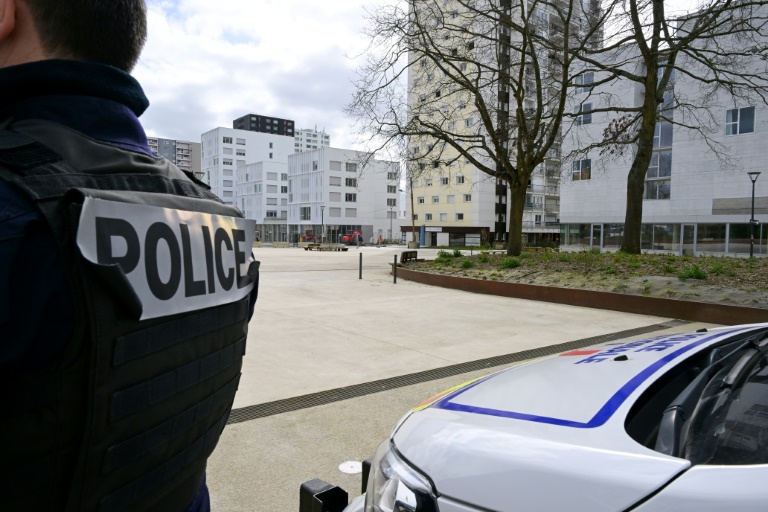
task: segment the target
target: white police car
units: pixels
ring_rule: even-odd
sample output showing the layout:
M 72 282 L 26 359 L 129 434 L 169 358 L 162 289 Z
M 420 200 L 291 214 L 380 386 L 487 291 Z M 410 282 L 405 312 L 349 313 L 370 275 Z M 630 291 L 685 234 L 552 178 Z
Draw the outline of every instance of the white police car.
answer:
M 612 342 L 527 363 L 452 389 L 406 415 L 377 451 L 372 462 L 365 495 L 353 501 L 344 512 L 451 512 L 527 510 L 548 511 L 745 511 L 768 510 L 768 323 L 704 330 L 689 334 L 661 336 L 628 342 Z

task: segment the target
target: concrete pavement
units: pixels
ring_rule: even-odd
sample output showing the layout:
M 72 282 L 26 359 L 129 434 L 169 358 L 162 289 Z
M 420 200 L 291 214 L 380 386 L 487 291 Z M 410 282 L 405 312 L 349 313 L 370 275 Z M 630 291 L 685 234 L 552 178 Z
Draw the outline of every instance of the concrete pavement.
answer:
M 321 252 L 265 247 L 253 251 L 262 263 L 259 300 L 250 327 L 243 375 L 235 404 L 236 409 L 274 401 L 550 345 L 657 324 L 669 319 L 483 295 L 432 287 L 402 280 L 393 285 L 389 264 L 403 248 L 352 247 L 348 252 Z M 357 494 L 360 477 L 342 474 L 337 466 L 346 461 L 367 459 L 403 413 L 433 394 L 467 380 L 490 372 L 483 370 L 320 406 L 280 414 L 228 426 L 209 463 L 208 479 L 215 511 L 297 511 L 299 483 L 317 477 L 342 485 Z M 698 329 L 706 324 L 690 324 L 666 330 L 676 332 Z M 363 254 L 363 279 L 358 279 L 359 254 Z M 431 258 L 436 251 L 419 249 L 419 256 Z

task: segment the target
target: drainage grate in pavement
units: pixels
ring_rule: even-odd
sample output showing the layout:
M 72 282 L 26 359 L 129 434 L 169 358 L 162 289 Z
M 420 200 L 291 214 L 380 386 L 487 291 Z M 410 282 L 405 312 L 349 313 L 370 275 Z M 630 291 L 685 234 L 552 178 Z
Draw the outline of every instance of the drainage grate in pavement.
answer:
M 683 320 L 673 320 L 667 322 L 563 343 L 449 366 L 325 391 L 265 403 L 232 410 L 227 424 L 238 423 L 279 414 L 327 404 L 425 382 L 453 376 L 478 370 L 487 369 L 585 347 L 605 342 L 618 340 L 633 336 L 645 334 L 690 323 Z

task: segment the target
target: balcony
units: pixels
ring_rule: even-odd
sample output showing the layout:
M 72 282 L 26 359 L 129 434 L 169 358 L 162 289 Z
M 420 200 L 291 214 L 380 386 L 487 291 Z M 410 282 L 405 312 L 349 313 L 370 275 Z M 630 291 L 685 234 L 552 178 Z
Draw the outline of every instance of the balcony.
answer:
M 559 222 L 549 222 L 541 221 L 537 222 L 527 221 L 523 221 L 522 226 L 523 232 L 541 232 L 554 233 L 559 232 L 560 228 Z

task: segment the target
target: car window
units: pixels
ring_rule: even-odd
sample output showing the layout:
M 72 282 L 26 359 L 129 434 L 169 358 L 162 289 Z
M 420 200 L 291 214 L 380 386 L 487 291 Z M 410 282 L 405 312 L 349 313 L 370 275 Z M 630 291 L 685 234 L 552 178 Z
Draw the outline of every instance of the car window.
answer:
M 742 357 L 747 366 L 740 369 L 738 363 L 732 368 L 725 368 L 710 384 L 702 396 L 701 409 L 697 411 L 691 423 L 691 432 L 687 439 L 685 457 L 695 464 L 732 465 L 768 464 L 768 348 L 764 348 L 752 354 L 746 354 Z M 741 371 L 741 379 L 735 377 L 732 384 L 728 382 L 729 375 L 733 377 L 735 369 Z
M 768 329 L 760 328 L 728 339 L 677 364 L 643 393 L 629 412 L 625 424 L 626 432 L 640 444 L 665 454 L 688 459 L 694 464 L 758 464 L 768 462 L 768 366 Z

